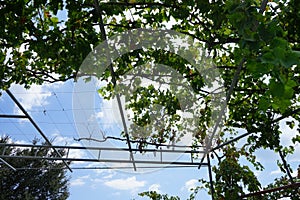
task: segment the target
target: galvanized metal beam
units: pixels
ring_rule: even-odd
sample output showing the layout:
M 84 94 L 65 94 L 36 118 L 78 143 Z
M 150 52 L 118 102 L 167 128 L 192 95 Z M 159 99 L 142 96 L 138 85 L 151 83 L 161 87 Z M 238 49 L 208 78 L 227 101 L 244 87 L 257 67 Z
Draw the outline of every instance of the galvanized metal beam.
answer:
M 27 116 L 23 115 L 14 115 L 0 114 L 0 118 L 27 118 Z
M 32 124 L 45 140 L 51 147 L 52 145 L 50 141 L 47 137 L 35 122 L 28 113 L 25 109 L 15 97 L 9 90 L 6 90 L 6 92 L 10 97 L 23 113 L 26 117 Z M 72 172 L 72 170 L 69 166 L 65 161 L 63 161 L 67 168 Z M 63 156 L 54 148 L 53 149 L 59 156 Z
M 2 162 L 6 165 L 11 169 L 15 171 L 16 171 L 16 168 L 15 168 L 3 159 L 1 157 L 0 160 Z
M 28 159 L 47 160 L 66 161 L 74 162 L 78 161 L 83 162 L 96 162 L 115 163 L 130 163 L 134 162 L 131 160 L 117 159 L 104 159 L 84 158 L 75 158 L 57 157 L 53 157 L 33 156 L 17 156 L 1 155 L 0 158 L 7 158 L 24 159 Z M 179 165 L 192 166 L 196 166 L 196 167 L 200 164 L 196 163 L 189 162 L 183 161 L 160 161 L 142 160 L 137 160 L 133 161 L 137 164 L 144 164 L 163 165 Z M 203 163 L 203 165 L 207 165 L 207 163 Z

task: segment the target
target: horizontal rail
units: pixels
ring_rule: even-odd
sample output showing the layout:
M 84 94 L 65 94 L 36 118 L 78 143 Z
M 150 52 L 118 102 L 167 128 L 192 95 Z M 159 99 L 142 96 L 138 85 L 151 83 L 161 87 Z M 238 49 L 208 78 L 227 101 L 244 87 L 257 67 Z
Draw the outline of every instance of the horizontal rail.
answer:
M 89 170 L 104 169 L 102 170 L 109 169 L 131 169 L 134 167 L 126 166 L 128 167 L 122 166 L 116 166 L 112 167 L 108 166 L 103 166 L 101 167 L 71 167 L 72 170 Z M 162 166 L 164 167 L 158 166 L 140 166 L 137 168 L 142 169 L 153 169 L 170 168 L 191 168 L 196 167 L 198 166 L 194 166 L 176 165 L 172 165 L 168 166 Z M 32 168 L 26 167 L 19 167 L 14 169 L 19 170 L 38 170 L 43 169 L 48 170 L 46 169 L 57 170 L 66 169 L 66 167 L 60 167 L 62 168 L 56 167 L 39 167 L 41 168 L 33 167 Z M 5 169 L 11 169 L 9 168 L 0 168 L 0 170 Z
M 75 162 L 73 161 L 90 162 L 97 162 L 116 163 L 132 163 L 132 161 L 130 160 L 118 159 L 112 160 L 114 159 L 103 159 L 83 158 L 76 158 L 56 157 L 51 157 L 31 156 L 17 156 L 1 155 L 0 158 L 5 158 L 24 159 L 30 159 L 49 160 L 66 161 Z M 193 166 L 197 166 L 199 165 L 198 163 L 179 161 L 161 161 L 141 160 L 136 160 L 133 162 L 143 164 L 154 164 L 173 165 L 180 165 Z M 203 165 L 207 165 L 207 163 L 203 163 Z
M 68 150 L 75 149 L 90 150 L 117 151 L 129 151 L 130 149 L 128 148 L 107 147 L 95 147 L 85 146 L 87 147 L 79 146 L 71 146 L 51 145 L 44 145 L 24 144 L 17 144 L 9 143 L 11 144 L 4 143 L 0 143 L 0 147 L 14 147 L 19 148 L 17 147 L 27 148 L 25 147 L 32 148 L 46 148 L 65 149 L 70 149 Z M 183 153 L 192 154 L 203 153 L 206 151 L 192 150 L 179 150 L 173 149 L 175 150 L 169 149 L 135 149 L 131 149 L 131 150 L 135 152 L 141 152 L 139 151 L 146 152 L 156 152 L 175 153 Z
M 4 114 L 0 114 L 0 118 L 27 118 L 27 116 L 23 115 L 12 115 Z

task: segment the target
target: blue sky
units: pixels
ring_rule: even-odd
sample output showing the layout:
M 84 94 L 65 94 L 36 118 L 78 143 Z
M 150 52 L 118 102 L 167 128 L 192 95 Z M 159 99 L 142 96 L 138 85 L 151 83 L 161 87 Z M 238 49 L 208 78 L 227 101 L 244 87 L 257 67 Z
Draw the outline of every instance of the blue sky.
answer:
M 67 173 L 70 177 L 70 200 L 93 199 L 148 199 L 139 197 L 138 193 L 143 191 L 154 190 L 172 195 L 177 195 L 186 200 L 190 193 L 189 189 L 200 184 L 196 181 L 201 178 L 208 179 L 207 167 L 203 167 L 199 170 L 195 168 L 165 169 L 160 169 L 153 171 L 148 171 L 141 173 L 132 171 L 133 169 L 126 171 L 95 169 L 83 170 L 75 169 L 73 173 Z M 80 119 L 74 120 L 74 112 L 78 112 L 83 115 L 89 114 L 87 107 L 77 108 L 74 107 L 74 84 L 71 80 L 65 83 L 47 84 L 40 86 L 33 86 L 28 90 L 23 89 L 22 86 L 13 85 L 11 91 L 26 109 L 48 138 L 54 139 L 53 144 L 77 146 L 88 145 L 88 143 L 82 143 L 74 141 L 73 139 L 82 136 L 82 130 L 86 129 L 86 133 L 96 136 L 99 134 L 93 121 L 86 120 L 85 124 Z M 34 137 L 42 138 L 27 120 L 23 119 L 0 119 L 0 135 L 9 134 L 13 140 L 22 143 L 30 143 Z M 108 135 L 121 129 L 118 120 L 114 121 L 114 115 L 108 116 L 114 110 L 106 106 L 110 104 L 104 104 L 95 91 L 91 90 L 87 87 L 86 91 L 95 94 L 95 104 L 94 109 L 96 113 L 100 113 L 97 123 L 105 130 L 105 134 Z M 258 158 L 264 165 L 266 169 L 262 172 L 255 172 L 264 185 L 270 182 L 281 173 L 276 165 L 276 160 L 280 158 L 269 150 L 259 150 L 256 154 Z M 9 114 L 20 114 L 20 112 L 4 91 L 0 99 L 0 113 Z M 289 145 L 291 136 L 297 133 L 295 130 L 291 130 L 282 123 L 282 128 L 285 133 L 282 137 L 282 144 Z M 299 165 L 300 157 L 300 150 L 299 145 L 296 145 L 296 154 L 288 156 L 288 160 L 292 165 L 294 169 Z M 115 165 L 100 163 L 85 163 L 81 162 L 70 165 L 73 167 L 88 167 L 117 166 Z M 76 157 L 95 156 L 92 152 L 88 156 L 86 152 L 76 150 L 72 150 L 69 155 Z M 209 199 L 205 191 L 201 191 L 198 196 L 204 199 Z M 77 91 L 77 95 L 87 95 L 83 92 Z M 106 112 L 102 112 L 105 107 L 109 110 Z M 120 145 L 114 142 L 109 145 Z M 113 128 L 106 124 L 115 125 Z M 106 146 L 107 143 L 97 144 Z M 240 141 L 241 145 L 245 140 Z M 114 156 L 111 153 L 107 156 Z M 79 123 L 79 128 L 75 125 Z M 211 162 L 215 163 L 215 159 Z

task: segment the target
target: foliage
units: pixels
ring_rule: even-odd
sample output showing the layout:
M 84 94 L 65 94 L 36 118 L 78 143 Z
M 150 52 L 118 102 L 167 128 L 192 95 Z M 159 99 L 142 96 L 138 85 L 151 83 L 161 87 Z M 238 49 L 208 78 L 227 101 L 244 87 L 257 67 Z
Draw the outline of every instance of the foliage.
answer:
M 5 161 L 18 170 L 15 171 L 9 168 L 3 163 L 0 164 L 0 191 L 1 189 L 0 199 L 24 199 L 28 200 L 37 199 L 54 199 L 63 200 L 67 199 L 69 195 L 68 188 L 68 180 L 65 169 L 63 169 L 64 165 L 63 163 L 54 161 L 46 160 L 20 159 L 11 158 L 5 158 Z M 22 156 L 31 155 L 56 157 L 58 155 L 49 148 L 28 148 L 22 149 L 10 147 L 0 147 L 1 152 L 5 151 L 6 155 Z M 10 139 L 7 137 L 0 138 L 0 143 L 8 143 Z
M 285 119 L 292 130 L 299 121 L 299 103 L 300 25 L 299 0 L 269 2 L 265 0 L 232 0 L 164 1 L 146 0 L 100 2 L 91 0 L 63 1 L 64 0 L 42 1 L 17 0 L 0 2 L 0 42 L 1 48 L 0 89 L 8 89 L 12 83 L 23 84 L 26 88 L 35 83 L 62 81 L 83 75 L 78 72 L 80 65 L 89 52 L 105 39 L 105 34 L 98 29 L 104 27 L 108 36 L 137 28 L 169 29 L 186 34 L 200 41 L 207 49 L 220 73 L 225 89 L 229 92 L 233 78 L 238 79 L 229 98 L 219 100 L 227 103 L 227 111 L 224 126 L 216 143 L 220 144 L 235 136 L 234 130 L 238 129 L 248 132 L 247 143 L 241 147 L 231 146 L 221 148 L 217 156 L 218 164 L 214 166 L 216 199 L 228 198 L 229 193 L 237 197 L 247 191 L 256 191 L 262 188 L 250 167 L 242 166 L 240 161 L 245 158 L 258 170 L 264 169 L 253 155 L 259 149 L 269 149 L 280 155 L 278 166 L 287 176 L 290 182 L 295 181 L 291 174 L 291 167 L 285 158 L 294 152 L 294 145 L 300 142 L 299 132 L 292 140 L 293 145 L 285 146 L 279 141 L 282 134 L 279 124 Z M 203 144 L 208 134 L 212 112 L 211 96 L 203 91 L 207 85 L 203 80 L 199 71 L 185 60 L 168 52 L 151 48 L 146 51 L 139 49 L 123 55 L 113 63 L 113 70 L 107 70 L 102 74 L 92 74 L 107 82 L 107 86 L 98 91 L 107 99 L 114 97 L 116 81 L 126 80 L 126 73 L 145 63 L 157 63 L 167 65 L 182 75 L 192 88 L 202 106 L 200 110 L 195 110 L 194 117 L 198 119 L 197 129 L 194 133 L 193 144 Z M 165 120 L 165 127 L 153 130 L 140 140 L 144 142 L 142 147 L 146 148 L 146 142 L 163 143 L 172 143 L 183 135 L 182 120 L 175 114 L 181 109 L 171 90 L 165 92 L 159 88 L 141 87 L 139 78 L 132 82 L 144 98 L 139 97 L 137 92 L 133 93 L 126 107 L 134 111 L 133 122 L 141 126 L 146 126 L 152 123 L 149 109 L 158 104 L 164 107 L 169 117 L 160 116 Z M 63 8 L 67 13 L 67 17 L 61 17 Z M 130 137 L 136 139 L 137 135 L 130 135 Z
M 296 200 L 300 198 L 300 191 L 298 187 L 289 187 L 291 188 L 286 188 L 279 191 L 277 191 L 270 193 L 266 195 L 265 196 L 266 199 L 274 199 L 286 198 L 290 197 L 291 200 Z M 268 185 L 266 188 L 267 189 L 277 188 L 277 187 L 289 185 L 290 183 L 290 181 L 288 177 L 286 176 L 282 176 L 282 177 L 275 179 L 274 183 Z M 300 180 L 300 165 L 298 169 L 298 174 L 296 178 L 295 177 L 295 182 L 299 182 Z
M 148 197 L 153 200 L 179 200 L 179 197 L 175 196 L 169 196 L 165 194 L 163 195 L 158 193 L 154 191 L 148 191 L 150 192 L 145 192 L 138 194 L 143 197 L 145 196 Z
M 240 151 L 233 147 L 227 147 L 224 151 L 225 158 L 220 162 L 218 168 L 214 167 L 213 169 L 216 175 L 216 179 L 214 183 L 215 190 L 216 194 L 216 199 L 238 199 L 244 193 L 243 191 L 245 188 L 250 192 L 258 191 L 261 186 L 259 182 L 254 174 L 248 166 L 243 166 L 237 161 L 244 152 Z

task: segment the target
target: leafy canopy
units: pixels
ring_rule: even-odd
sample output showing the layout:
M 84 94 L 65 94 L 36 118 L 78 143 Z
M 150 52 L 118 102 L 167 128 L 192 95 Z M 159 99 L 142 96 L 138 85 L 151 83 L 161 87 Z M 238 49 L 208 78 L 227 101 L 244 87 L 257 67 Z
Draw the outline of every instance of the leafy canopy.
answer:
M 236 129 L 243 130 L 249 133 L 246 144 L 238 148 L 235 143 L 222 147 L 219 153 L 211 152 L 216 158 L 218 163 L 213 168 L 215 175 L 215 199 L 237 198 L 247 192 L 257 191 L 262 187 L 249 166 L 242 166 L 240 159 L 245 158 L 258 170 L 264 169 L 253 155 L 258 149 L 270 149 L 281 156 L 278 165 L 288 178 L 288 183 L 296 182 L 290 163 L 286 163 L 286 157 L 294 152 L 294 146 L 300 142 L 299 130 L 291 141 L 293 145 L 285 146 L 279 141 L 282 134 L 279 124 L 284 120 L 291 129 L 299 125 L 299 87 L 300 27 L 299 0 L 284 1 L 232 0 L 225 1 L 215 0 L 158 1 L 146 0 L 100 2 L 91 0 L 65 1 L 61 0 L 43 1 L 16 0 L 0 2 L 0 43 L 1 47 L 0 64 L 0 88 L 6 90 L 13 83 L 23 84 L 27 89 L 32 84 L 40 84 L 47 82 L 64 81 L 82 75 L 78 71 L 82 62 L 89 52 L 105 39 L 99 28 L 104 27 L 109 37 L 127 30 L 138 28 L 169 29 L 186 34 L 202 42 L 219 70 L 226 91 L 228 92 L 234 77 L 238 79 L 229 98 L 224 126 L 216 143 L 221 144 L 237 134 Z M 164 51 L 153 49 L 143 50 L 139 49 L 128 53 L 113 62 L 114 72 L 107 70 L 102 74 L 93 74 L 100 79 L 107 81 L 107 85 L 99 91 L 105 98 L 113 98 L 115 91 L 115 81 L 122 80 L 129 71 L 142 64 L 151 62 L 167 65 L 182 75 L 193 89 L 203 106 L 196 113 L 198 131 L 194 132 L 193 144 L 203 144 L 204 139 L 208 134 L 212 112 L 211 96 L 203 91 L 206 85 L 197 69 L 184 60 Z M 134 83 L 138 89 L 128 100 L 127 108 L 134 111 L 133 122 L 141 126 L 149 125 L 151 117 L 149 109 L 157 104 L 162 105 L 168 115 L 164 128 L 152 130 L 141 141 L 150 141 L 158 144 L 172 142 L 182 136 L 181 122 L 176 113 L 180 108 L 178 101 L 172 94 L 173 90 L 163 91 L 152 86 L 144 87 L 137 78 Z M 296 190 L 293 194 L 288 194 L 293 198 L 299 198 Z M 239 68 L 241 73 L 235 75 Z M 146 148 L 145 142 L 141 147 Z M 135 139 L 136 135 L 130 135 Z

